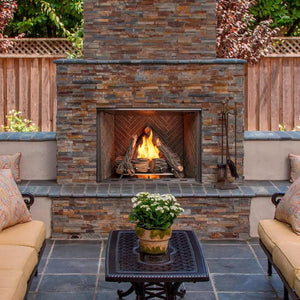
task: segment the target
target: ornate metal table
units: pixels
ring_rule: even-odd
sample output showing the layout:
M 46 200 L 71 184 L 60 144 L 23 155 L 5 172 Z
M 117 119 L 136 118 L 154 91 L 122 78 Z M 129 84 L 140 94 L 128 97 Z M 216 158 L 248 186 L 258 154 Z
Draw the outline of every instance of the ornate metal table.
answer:
M 139 244 L 134 230 L 115 230 L 110 233 L 106 253 L 106 264 L 105 277 L 106 281 L 125 282 L 129 282 L 133 285 L 126 291 L 118 290 L 119 300 L 135 291 L 137 300 L 151 299 L 156 297 L 160 299 L 175 300 L 179 297 L 183 297 L 185 293 L 185 288 L 179 289 L 182 282 L 210 281 L 205 261 L 201 247 L 197 237 L 193 231 L 187 230 L 174 230 L 171 237 L 167 253 L 163 255 L 148 255 L 139 252 Z

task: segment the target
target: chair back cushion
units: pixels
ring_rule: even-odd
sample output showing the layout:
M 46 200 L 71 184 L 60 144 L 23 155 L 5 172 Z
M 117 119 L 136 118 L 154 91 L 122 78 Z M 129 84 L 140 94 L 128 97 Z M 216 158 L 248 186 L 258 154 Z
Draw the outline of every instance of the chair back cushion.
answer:
M 20 169 L 21 152 L 18 152 L 18 153 L 11 155 L 0 155 L 0 169 L 11 169 L 13 175 L 16 182 L 21 182 Z
M 18 223 L 22 223 L 30 221 L 31 217 L 20 192 L 15 182 L 14 178 L 10 169 L 0 169 L 0 231 L 5 228 L 12 226 Z
M 294 232 L 300 235 L 300 176 L 290 187 L 284 196 L 279 203 L 276 209 L 275 214 L 275 218 L 280 221 L 287 223 L 291 226 Z
M 290 165 L 290 182 L 294 182 L 299 176 L 300 178 L 300 155 L 289 154 L 288 156 Z

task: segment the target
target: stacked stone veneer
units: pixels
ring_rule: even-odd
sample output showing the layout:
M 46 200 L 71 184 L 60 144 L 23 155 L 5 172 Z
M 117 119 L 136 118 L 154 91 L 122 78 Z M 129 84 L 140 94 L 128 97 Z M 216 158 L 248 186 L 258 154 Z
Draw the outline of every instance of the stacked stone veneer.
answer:
M 134 107 L 145 108 L 202 108 L 202 181 L 206 183 L 215 182 L 217 169 L 216 164 L 220 162 L 221 124 L 220 114 L 222 101 L 228 98 L 233 108 L 233 103 L 236 102 L 238 111 L 237 146 L 239 172 L 242 176 L 243 146 L 243 64 L 230 61 L 212 60 L 187 63 L 183 61 L 179 61 L 171 63 L 142 63 L 138 62 L 120 63 L 103 63 L 95 61 L 61 61 L 58 65 L 58 102 L 57 125 L 57 145 L 58 149 L 57 162 L 57 179 L 59 183 L 96 183 L 96 108 L 103 107 L 130 108 Z M 233 144 L 233 132 L 231 132 L 231 153 L 234 153 Z
M 116 1 L 106 0 L 84 0 L 84 55 L 86 59 L 92 59 L 96 58 L 109 60 L 114 59 L 186 59 L 215 58 L 216 31 L 215 0 L 191 0 L 187 1 L 177 0 L 120 0 Z
M 128 221 L 128 216 L 132 209 L 132 204 L 129 198 L 53 198 L 53 237 L 62 238 L 107 238 L 110 231 L 118 229 L 133 229 L 135 226 Z M 242 197 L 230 198 L 196 198 L 182 198 L 178 199 L 185 211 L 176 221 L 173 227 L 175 229 L 193 229 L 200 238 L 249 238 L 249 232 L 250 199 Z

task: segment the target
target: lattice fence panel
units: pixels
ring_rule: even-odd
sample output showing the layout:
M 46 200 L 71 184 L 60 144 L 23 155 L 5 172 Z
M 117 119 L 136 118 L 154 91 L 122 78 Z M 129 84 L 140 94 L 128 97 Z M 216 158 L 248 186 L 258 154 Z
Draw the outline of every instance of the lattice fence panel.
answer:
M 1 39 L 0 42 L 5 41 L 9 42 L 10 46 L 5 53 L 0 53 L 0 57 L 60 57 L 65 57 L 67 52 L 73 52 L 72 43 L 67 40 L 62 38 L 52 39 L 49 38 L 45 39 L 37 39 L 39 38 L 31 39 L 24 38 L 20 39 Z
M 38 38 L 30 39 L 26 38 L 18 39 L 6 38 L 8 39 L 1 39 L 0 42 L 8 42 L 12 45 L 10 46 L 6 53 L 0 53 L 0 57 L 31 57 L 35 56 L 54 57 L 61 57 L 66 56 L 67 52 L 73 52 L 72 44 L 67 39 L 59 38 Z M 270 57 L 283 56 L 289 56 L 300 57 L 300 37 L 277 37 L 272 39 L 273 43 L 271 48 L 266 56 Z
M 273 38 L 272 41 L 272 46 L 269 52 L 266 56 L 269 57 L 287 56 L 300 57 L 300 38 L 298 37 L 292 38 L 294 37 L 288 37 L 286 38 Z

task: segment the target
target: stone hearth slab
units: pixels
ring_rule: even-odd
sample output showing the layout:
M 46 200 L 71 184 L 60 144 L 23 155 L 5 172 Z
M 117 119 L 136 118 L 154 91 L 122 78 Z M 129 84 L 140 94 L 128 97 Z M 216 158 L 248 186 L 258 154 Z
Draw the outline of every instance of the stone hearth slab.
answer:
M 141 191 L 147 191 L 153 193 L 170 193 L 177 197 L 219 197 L 223 198 L 230 197 L 247 197 L 270 196 L 274 193 L 279 192 L 285 193 L 290 185 L 289 181 L 244 181 L 237 184 L 237 189 L 227 190 L 216 189 L 213 185 L 201 184 L 192 179 L 145 180 L 135 179 L 124 179 L 120 180 L 112 180 L 104 183 L 92 184 L 83 184 L 61 185 L 56 183 L 56 181 L 37 181 L 39 180 L 23 181 L 18 185 L 21 192 L 31 193 L 37 197 L 115 197 L 131 197 Z

